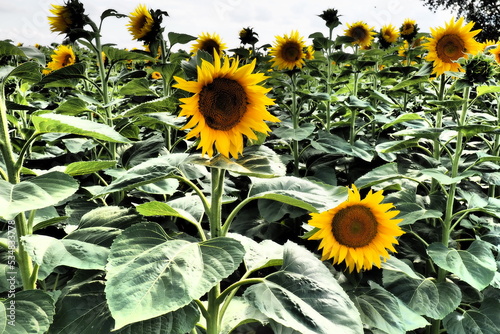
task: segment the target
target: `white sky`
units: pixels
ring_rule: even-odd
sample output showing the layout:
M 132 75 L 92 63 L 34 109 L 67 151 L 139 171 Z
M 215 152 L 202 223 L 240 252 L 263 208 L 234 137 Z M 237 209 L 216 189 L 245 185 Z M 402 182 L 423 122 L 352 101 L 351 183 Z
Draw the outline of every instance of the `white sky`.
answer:
M 327 9 L 333 8 L 338 10 L 342 24 L 334 30 L 334 36 L 343 34 L 346 23 L 353 23 L 361 20 L 378 30 L 382 25 L 390 23 L 398 28 L 407 17 L 416 20 L 421 32 L 429 32 L 429 28 L 442 26 L 453 17 L 452 12 L 442 11 L 434 13 L 426 8 L 421 0 L 364 0 L 350 1 L 328 0 L 156 0 L 81 0 L 89 17 L 98 24 L 102 11 L 112 8 L 123 14 L 130 14 L 138 4 L 146 4 L 149 9 L 160 9 L 168 12 L 169 17 L 164 17 L 163 24 L 166 32 L 184 33 L 196 36 L 203 32 L 218 33 L 229 48 L 239 47 L 238 32 L 245 27 L 252 27 L 259 35 L 258 45 L 274 42 L 276 35 L 283 35 L 295 29 L 306 38 L 312 33 L 320 31 L 326 35 L 329 31 L 321 18 L 317 16 Z M 65 0 L 0 0 L 0 40 L 9 39 L 29 45 L 37 43 L 43 45 L 62 42 L 63 36 L 50 32 L 47 16 L 51 15 L 49 11 L 51 4 L 63 5 Z M 126 28 L 127 18 L 110 17 L 104 20 L 102 43 L 115 43 L 120 48 L 142 47 L 140 43 L 132 41 L 131 36 Z

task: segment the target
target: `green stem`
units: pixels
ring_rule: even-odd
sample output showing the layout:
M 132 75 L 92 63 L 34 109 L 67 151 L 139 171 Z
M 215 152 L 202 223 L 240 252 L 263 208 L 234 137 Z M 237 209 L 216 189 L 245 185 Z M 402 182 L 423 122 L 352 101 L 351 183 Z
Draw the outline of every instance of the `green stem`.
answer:
M 13 184 L 19 183 L 20 179 L 20 168 L 16 168 L 12 145 L 9 133 L 7 115 L 7 109 L 5 99 L 4 85 L 0 82 L 0 150 L 2 154 L 4 161 L 7 177 L 7 181 Z
M 294 131 L 299 128 L 299 112 L 297 104 L 297 100 L 295 76 L 294 74 L 291 75 L 292 93 L 292 100 L 291 113 Z M 294 175 L 298 177 L 299 175 L 299 143 L 297 139 L 292 139 L 292 153 L 294 160 Z
M 325 102 L 326 112 L 326 129 L 328 133 L 330 131 L 331 123 L 331 116 L 330 112 L 331 100 L 331 92 L 330 79 L 332 70 L 332 66 L 330 57 L 332 48 L 332 45 L 328 45 L 326 57 L 327 57 L 327 73 L 326 82 L 325 80 L 327 95 L 330 98 Z M 333 29 L 329 27 L 329 41 L 332 42 L 332 33 Z
M 36 272 L 34 276 L 34 270 L 31 258 L 25 249 L 21 241 L 24 236 L 29 235 L 28 230 L 28 225 L 25 218 L 23 213 L 16 215 L 15 221 L 17 242 L 18 252 L 18 265 L 20 270 L 21 278 L 23 286 L 23 290 L 31 290 L 36 288 Z

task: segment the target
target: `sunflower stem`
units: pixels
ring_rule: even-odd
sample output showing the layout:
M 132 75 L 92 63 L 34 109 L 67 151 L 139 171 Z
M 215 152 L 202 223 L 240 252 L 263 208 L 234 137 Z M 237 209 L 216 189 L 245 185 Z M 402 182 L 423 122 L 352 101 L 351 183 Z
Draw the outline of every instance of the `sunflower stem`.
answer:
M 331 116 L 330 112 L 331 102 L 331 89 L 330 80 L 332 69 L 332 65 L 330 57 L 331 55 L 332 47 L 333 43 L 332 38 L 332 34 L 333 28 L 329 28 L 329 37 L 328 41 L 332 42 L 332 43 L 328 45 L 326 50 L 327 66 L 327 76 L 325 81 L 326 87 L 327 95 L 329 99 L 325 101 L 326 113 L 326 128 L 327 132 L 330 132 L 331 124 Z
M 297 101 L 296 86 L 296 77 L 293 73 L 291 76 L 292 90 L 292 103 L 291 112 L 293 125 L 293 129 L 296 130 L 299 128 L 299 113 Z M 300 175 L 299 170 L 299 143 L 297 139 L 292 139 L 292 152 L 294 159 L 294 175 L 298 177 Z

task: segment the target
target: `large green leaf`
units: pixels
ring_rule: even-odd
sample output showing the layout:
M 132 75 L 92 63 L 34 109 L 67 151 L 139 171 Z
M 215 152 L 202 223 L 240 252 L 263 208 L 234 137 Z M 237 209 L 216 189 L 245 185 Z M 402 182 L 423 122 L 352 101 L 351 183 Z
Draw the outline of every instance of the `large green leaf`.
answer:
M 43 77 L 43 78 L 40 82 L 41 85 L 45 85 L 45 87 L 73 87 L 77 84 L 80 79 L 87 79 L 85 74 L 86 70 L 86 66 L 84 62 L 80 62 L 73 65 L 67 66 L 60 69 L 54 71 Z
M 231 233 L 229 236 L 239 241 L 245 249 L 244 263 L 245 263 L 247 271 L 253 271 L 272 266 L 281 266 L 283 262 L 283 246 L 271 240 L 266 239 L 260 242 L 257 242 L 252 239 L 236 233 Z
M 107 262 L 109 251 L 107 248 L 84 242 L 78 240 L 66 239 L 57 239 L 49 236 L 32 234 L 24 237 L 23 242 L 26 250 L 36 264 L 40 265 L 39 274 L 39 278 L 44 279 L 58 266 L 67 266 L 82 269 L 95 269 L 103 270 Z
M 461 279 L 480 291 L 488 286 L 493 279 L 497 268 L 489 243 L 479 240 L 475 240 L 467 250 L 458 250 L 445 247 L 442 243 L 433 243 L 428 247 L 427 252 L 436 265 L 456 275 Z
M 168 38 L 171 45 L 172 46 L 177 43 L 184 44 L 188 43 L 191 41 L 196 40 L 196 38 L 197 37 L 186 34 L 181 33 L 169 32 L 168 34 Z
M 380 329 L 387 333 L 396 334 L 400 333 L 402 334 L 406 333 L 406 330 L 398 301 L 393 295 L 374 283 L 370 283 L 371 289 L 365 288 L 360 288 L 355 295 L 351 296 L 361 315 L 361 319 L 364 324 Z
M 141 204 L 136 207 L 137 212 L 138 212 L 144 216 L 168 216 L 181 218 L 186 220 L 193 224 L 197 225 L 198 221 L 191 215 L 188 212 L 177 209 L 172 208 L 169 204 L 162 202 L 156 201 L 152 201 Z
M 338 154 L 352 156 L 357 157 L 365 161 L 371 161 L 374 156 L 373 150 L 370 146 L 363 142 L 359 140 L 352 145 L 342 138 L 336 135 L 328 133 L 323 131 L 324 132 L 319 132 L 319 136 L 318 140 L 311 142 L 311 146 L 320 151 L 332 154 Z
M 171 98 L 163 97 L 158 99 L 157 99 L 136 105 L 129 109 L 125 111 L 123 115 L 126 117 L 140 116 L 141 115 L 162 112 L 169 112 L 174 113 L 178 104 L 179 103 Z
M 120 143 L 129 143 L 129 140 L 107 125 L 67 115 L 53 114 L 44 114 L 39 116 L 33 116 L 32 120 L 36 130 L 39 134 L 46 133 L 66 133 L 84 136 L 106 141 Z
M 14 76 L 24 80 L 31 83 L 35 83 L 41 80 L 42 76 L 40 70 L 40 65 L 35 62 L 27 62 L 23 63 L 12 70 L 7 76 Z
M 283 123 L 277 129 L 273 130 L 273 134 L 282 139 L 289 140 L 293 140 L 300 141 L 305 139 L 309 137 L 313 132 L 315 128 L 315 125 L 311 123 L 307 123 L 301 124 L 301 126 L 297 128 L 293 128 L 292 124 Z
M 183 169 L 182 163 L 183 165 L 190 155 L 181 153 L 177 153 L 175 154 L 169 154 L 147 160 L 131 168 L 117 178 L 109 185 L 103 188 L 96 196 L 100 196 L 118 191 L 126 191 L 171 177 L 175 173 Z
M 0 179 L 0 217 L 6 220 L 11 220 L 18 214 L 22 212 L 38 209 L 54 205 L 64 200 L 73 194 L 78 190 L 78 183 L 72 177 L 60 172 L 51 172 L 19 183 L 15 185 Z
M 114 167 L 116 165 L 116 161 L 79 161 L 70 164 L 66 166 L 65 173 L 72 176 L 82 175 L 86 175 L 98 172 L 98 171 Z
M 114 206 L 105 206 L 103 207 L 98 207 L 82 215 L 79 224 L 78 228 L 81 229 L 95 227 L 105 227 L 125 229 L 134 224 L 143 221 L 142 217 L 132 208 L 125 208 Z
M 135 52 L 131 51 L 127 51 L 122 49 L 118 49 L 110 46 L 104 46 L 103 51 L 109 59 L 110 62 L 126 61 L 131 60 L 155 61 L 154 58 L 144 53 Z
M 7 299 L 3 301 L 7 318 L 7 327 L 5 333 L 12 334 L 42 334 L 46 333 L 53 318 L 54 314 L 54 301 L 50 295 L 40 290 L 27 290 L 17 292 L 14 297 Z
M 267 317 L 241 297 L 236 296 L 231 299 L 230 304 L 223 317 L 221 327 L 220 334 L 228 334 L 232 332 L 235 328 L 246 323 L 254 322 L 267 323 Z
M 303 247 L 289 241 L 284 246 L 284 254 L 283 265 L 280 270 L 265 277 L 263 282 L 251 286 L 245 291 L 244 296 L 250 303 L 268 317 L 281 324 L 304 334 L 363 333 L 362 323 L 358 312 L 353 303 L 323 263 Z
M 477 311 L 473 310 L 469 310 L 462 313 L 454 312 L 446 317 L 443 321 L 443 324 L 448 334 L 469 334 L 473 333 L 482 334 L 498 334 L 500 330 L 488 317 L 481 313 Z
M 156 96 L 156 93 L 152 91 L 149 87 L 150 85 L 149 81 L 145 78 L 135 78 L 137 79 L 133 79 L 124 85 L 119 91 L 119 93 L 123 95 L 140 96 L 150 96 L 148 95 Z
M 178 309 L 201 297 L 222 279 L 228 276 L 236 270 L 242 260 L 244 253 L 244 249 L 238 241 L 228 238 L 217 238 L 198 243 L 170 239 L 159 225 L 150 223 L 139 223 L 125 230 L 115 241 L 112 246 L 107 267 L 107 274 L 106 297 L 115 322 L 115 330 L 135 322 L 150 319 Z
M 457 308 L 460 304 L 462 295 L 459 287 L 453 282 L 438 282 L 433 278 L 423 278 L 415 274 L 409 266 L 400 260 L 392 259 L 389 264 L 384 264 L 383 278 L 384 286 L 388 290 L 401 300 L 412 310 L 419 314 L 435 319 L 442 319 Z

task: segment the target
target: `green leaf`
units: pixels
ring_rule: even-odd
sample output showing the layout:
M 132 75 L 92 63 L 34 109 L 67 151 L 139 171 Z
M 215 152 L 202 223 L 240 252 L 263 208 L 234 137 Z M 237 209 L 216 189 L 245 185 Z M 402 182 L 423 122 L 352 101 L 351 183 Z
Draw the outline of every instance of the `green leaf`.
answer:
M 488 125 L 484 124 L 472 124 L 468 125 L 460 126 L 449 128 L 460 132 L 465 136 L 469 138 L 473 137 L 479 134 L 490 133 L 494 133 L 499 134 L 500 132 L 500 128 L 497 126 Z
M 0 56 L 20 56 L 24 57 L 25 55 L 23 51 L 18 47 L 14 46 L 14 45 L 7 41 L 0 41 Z
M 10 72 L 9 76 L 14 76 L 24 80 L 31 83 L 35 83 L 39 82 L 42 78 L 42 76 L 40 70 L 40 66 L 38 63 L 32 62 L 27 62 L 18 66 L 13 70 Z
M 103 196 L 103 195 L 118 191 L 128 191 L 138 187 L 165 179 L 171 176 L 182 169 L 182 164 L 186 162 L 189 156 L 188 154 L 180 153 L 173 154 L 169 154 L 147 160 L 140 164 L 131 168 L 121 175 L 116 178 L 111 184 L 105 187 L 96 194 L 96 196 Z
M 17 291 L 14 297 L 4 300 L 3 302 L 5 309 L 7 320 L 7 328 L 5 333 L 12 334 L 42 334 L 46 333 L 53 318 L 54 314 L 54 301 L 50 295 L 40 290 Z M 14 308 L 14 315 L 11 316 L 11 312 Z
M 105 206 L 96 208 L 83 214 L 80 220 L 78 228 L 81 229 L 93 227 L 107 227 L 124 229 L 134 224 L 142 221 L 142 217 L 136 213 L 133 208 L 123 208 L 115 206 Z
M 113 62 L 132 60 L 155 61 L 155 58 L 151 57 L 151 56 L 144 53 L 128 51 L 120 49 L 115 48 L 110 46 L 104 46 L 102 49 L 108 58 L 110 62 Z
M 454 274 L 475 288 L 481 290 L 488 286 L 494 277 L 495 273 L 497 269 L 495 259 L 488 243 L 480 240 L 475 240 L 467 250 L 458 250 L 447 248 L 441 243 L 433 243 L 428 247 L 427 252 L 434 262 L 440 267 Z
M 373 169 L 357 179 L 355 183 L 356 187 L 360 189 L 373 187 L 373 186 L 383 182 L 404 177 L 399 171 L 397 163 L 388 163 L 381 166 L 374 168 Z
M 172 46 L 178 43 L 181 44 L 186 44 L 192 41 L 197 39 L 197 37 L 186 34 L 181 33 L 169 32 L 168 35 L 168 39 L 170 43 L 171 47 Z
M 382 128 L 382 129 L 386 129 L 391 127 L 397 124 L 409 121 L 416 120 L 421 120 L 422 118 L 421 116 L 415 113 L 406 113 L 399 116 L 394 120 L 390 122 L 383 125 Z
M 115 322 L 115 330 L 135 322 L 150 319 L 178 309 L 201 297 L 222 279 L 228 276 L 236 270 L 243 258 L 244 250 L 240 243 L 233 239 L 227 238 L 215 238 L 204 242 L 196 243 L 180 240 L 170 240 L 163 230 L 159 225 L 150 223 L 139 223 L 125 230 L 115 241 L 112 246 L 108 264 L 106 268 L 107 274 L 106 297 Z
M 105 281 L 90 281 L 68 287 L 68 291 L 56 302 L 56 311 L 53 322 L 50 328 L 50 334 L 71 334 L 75 333 L 84 334 L 109 333 L 113 326 L 113 320 L 107 306 L 104 291 Z
M 155 71 L 157 71 L 162 74 L 162 79 L 166 81 L 167 83 L 171 83 L 174 79 L 174 76 L 181 76 L 183 72 L 182 71 L 181 66 L 177 63 L 167 63 L 165 64 L 156 64 L 151 68 Z M 173 100 L 178 102 L 178 99 Z
M 7 220 L 11 220 L 18 214 L 22 212 L 38 209 L 54 205 L 64 200 L 73 194 L 78 190 L 78 183 L 72 177 L 60 172 L 51 172 L 16 184 L 12 184 L 4 180 L 0 180 L 0 208 L 3 208 L 0 212 L 0 217 Z
M 371 289 L 364 288 L 360 288 L 356 295 L 350 295 L 360 313 L 363 324 L 380 329 L 387 333 L 395 334 L 400 333 L 404 334 L 406 331 L 397 299 L 391 294 L 373 282 L 370 285 Z
M 284 254 L 283 265 L 280 270 L 265 277 L 262 282 L 251 286 L 245 291 L 244 296 L 250 303 L 268 317 L 279 323 L 295 330 L 303 334 L 363 333 L 362 323 L 358 312 L 353 303 L 323 263 L 315 257 L 312 253 L 290 241 L 284 245 Z
M 227 158 L 221 155 L 218 155 L 213 158 L 198 157 L 190 158 L 190 162 L 214 168 L 224 169 L 241 175 L 254 176 L 262 178 L 270 178 L 285 175 L 286 171 L 286 166 L 280 161 L 280 156 L 271 149 L 265 146 L 252 146 L 245 148 L 243 156 L 235 160 Z
M 88 120 L 66 115 L 52 114 L 44 114 L 39 116 L 33 116 L 32 121 L 37 132 L 41 134 L 44 133 L 67 133 L 84 136 L 106 141 L 120 143 L 129 143 L 131 141 L 121 135 L 112 128 L 107 125 Z
M 281 126 L 273 130 L 273 134 L 282 139 L 289 140 L 293 140 L 300 141 L 305 139 L 309 137 L 313 133 L 315 129 L 315 125 L 311 123 L 305 123 L 301 124 L 299 128 L 293 128 L 291 124 L 282 123 Z
M 73 268 L 103 270 L 107 262 L 109 251 L 107 248 L 84 242 L 78 240 L 66 239 L 57 239 L 49 236 L 33 234 L 23 237 L 23 243 L 26 250 L 36 264 L 40 265 L 39 274 L 39 279 L 45 279 L 57 266 L 68 266 Z
M 311 146 L 318 150 L 328 153 L 335 154 L 343 154 L 360 158 L 366 161 L 371 161 L 374 156 L 372 148 L 365 143 L 359 140 L 352 145 L 342 138 L 336 135 L 323 131 L 319 133 L 319 139 L 311 142 Z
M 236 296 L 231 299 L 230 305 L 224 314 L 221 325 L 220 334 L 229 334 L 233 332 L 237 327 L 247 323 L 255 322 L 259 322 L 263 324 L 267 323 L 267 318 L 259 311 L 251 305 L 244 299 L 241 297 Z
M 77 84 L 80 79 L 88 79 L 85 75 L 86 71 L 86 67 L 84 62 L 76 63 L 76 64 L 64 67 L 60 69 L 54 71 L 43 77 L 40 83 L 46 87 L 73 87 Z
M 500 328 L 496 327 L 492 321 L 488 317 L 481 313 L 477 311 L 473 310 L 468 310 L 461 314 L 457 312 L 454 312 L 446 317 L 443 321 L 443 324 L 448 334 L 469 334 L 473 333 L 484 334 L 498 334 L 500 329 Z
M 7 323 L 8 319 L 7 318 L 7 314 L 6 309 L 3 303 L 0 303 L 0 333 L 6 333 Z
M 240 234 L 234 233 L 230 233 L 228 236 L 237 240 L 242 244 L 245 250 L 244 262 L 246 266 L 247 271 L 255 271 L 272 266 L 281 266 L 283 263 L 283 246 L 271 240 L 266 239 L 260 242 L 257 242 Z
M 397 90 L 411 86 L 415 87 L 419 85 L 421 83 L 426 83 L 429 81 L 428 77 L 413 77 L 413 78 L 406 80 L 402 81 L 390 89 L 392 91 Z
M 425 138 L 435 140 L 433 139 L 438 139 L 441 134 L 444 130 L 441 128 L 419 128 L 415 129 L 408 129 L 395 132 L 391 135 L 396 136 L 408 136 L 418 138 Z
M 82 113 L 90 111 L 87 107 L 87 103 L 83 100 L 79 98 L 75 97 L 70 97 L 65 101 L 58 106 L 54 111 L 59 114 L 63 114 L 73 116 L 75 116 Z
M 450 185 L 455 183 L 459 183 L 462 180 L 469 177 L 476 175 L 478 172 L 469 170 L 469 171 L 464 172 L 453 178 L 445 174 L 445 172 L 441 170 L 437 169 L 423 169 L 422 168 L 421 173 L 427 176 L 429 176 L 437 180 L 440 184 L 445 185 Z
M 500 86 L 493 86 L 487 85 L 489 86 L 478 86 L 476 87 L 477 95 L 478 97 L 482 95 L 492 93 L 496 93 L 500 92 Z
M 149 89 L 150 83 L 146 78 L 137 78 L 130 81 L 123 86 L 119 91 L 119 93 L 123 95 L 140 96 L 156 96 L 156 92 L 155 94 L 150 88 Z
M 82 175 L 86 175 L 98 172 L 98 171 L 114 167 L 116 165 L 116 161 L 81 161 L 75 162 L 70 164 L 66 166 L 65 173 L 72 176 Z
M 163 202 L 154 201 L 148 202 L 141 204 L 136 207 L 137 212 L 144 216 L 169 216 L 182 218 L 188 221 L 193 224 L 198 225 L 198 222 L 193 216 L 186 212 L 180 212 L 172 207 L 168 204 Z
M 177 100 L 166 97 L 161 98 L 146 102 L 136 105 L 129 109 L 124 112 L 123 116 L 128 117 L 138 116 L 142 115 L 147 114 L 162 112 L 166 112 L 175 113 L 178 104 Z
M 415 138 L 411 138 L 413 139 L 403 140 L 398 140 L 388 141 L 377 145 L 376 147 L 376 151 L 382 153 L 389 153 L 401 151 L 408 148 L 417 147 L 420 140 L 421 139 Z
M 434 319 L 442 319 L 457 308 L 461 301 L 461 292 L 459 287 L 453 282 L 436 282 L 434 278 L 422 278 L 418 276 L 406 265 L 406 269 L 392 268 L 384 264 L 383 279 L 385 288 L 391 292 L 403 302 L 412 310 L 418 314 L 427 316 Z

